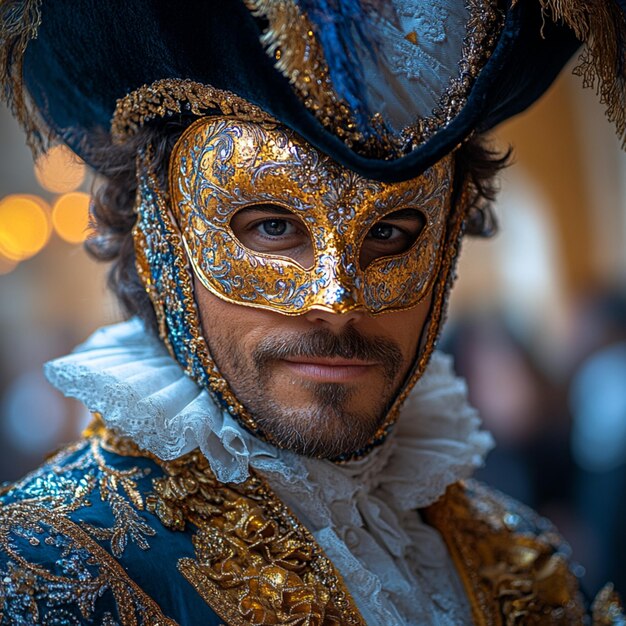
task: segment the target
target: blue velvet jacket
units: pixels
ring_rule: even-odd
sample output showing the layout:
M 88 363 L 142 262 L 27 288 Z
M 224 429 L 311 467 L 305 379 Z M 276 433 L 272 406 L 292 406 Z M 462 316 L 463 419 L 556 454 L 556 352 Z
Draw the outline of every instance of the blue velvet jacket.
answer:
M 2 490 L 0 497 L 0 623 L 15 625 L 46 624 L 50 625 L 99 624 L 107 626 L 249 624 L 356 625 L 364 623 L 339 574 L 310 535 L 259 475 L 240 485 L 218 483 L 201 453 L 195 452 L 166 463 L 142 452 L 131 442 L 97 425 L 83 441 L 68 447 L 23 480 Z M 476 484 L 454 485 L 438 503 L 420 513 L 442 533 L 465 585 L 476 624 L 587 624 L 574 575 L 569 572 L 561 541 L 551 526 L 523 507 Z M 616 598 L 607 587 L 596 600 L 593 624 L 617 624 L 623 617 Z

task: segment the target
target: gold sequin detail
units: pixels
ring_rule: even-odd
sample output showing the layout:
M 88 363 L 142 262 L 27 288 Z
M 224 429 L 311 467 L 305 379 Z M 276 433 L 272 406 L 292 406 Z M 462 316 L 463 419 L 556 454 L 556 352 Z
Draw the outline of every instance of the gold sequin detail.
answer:
M 460 483 L 450 487 L 443 498 L 425 511 L 426 520 L 442 534 L 470 599 L 474 623 L 478 626 L 513 626 L 518 624 L 542 626 L 570 626 L 584 623 L 584 613 L 576 577 L 569 571 L 566 559 L 559 551 L 564 542 L 549 523 L 529 511 L 518 512 L 507 499 L 473 482 L 468 483 L 469 489 Z
M 600 101 L 607 106 L 606 113 L 608 120 L 614 123 L 623 148 L 626 148 L 626 16 L 613 0 L 538 0 L 543 12 L 556 23 L 563 22 L 573 30 L 578 38 L 586 44 L 572 73 L 582 77 L 584 87 L 594 88 L 600 96 Z

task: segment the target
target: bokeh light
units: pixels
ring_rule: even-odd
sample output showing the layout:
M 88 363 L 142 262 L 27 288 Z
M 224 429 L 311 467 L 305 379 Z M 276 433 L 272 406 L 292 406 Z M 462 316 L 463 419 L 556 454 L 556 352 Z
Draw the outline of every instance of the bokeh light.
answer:
M 62 195 L 55 203 L 52 212 L 52 220 L 55 231 L 62 239 L 70 243 L 80 243 L 84 241 L 89 234 L 89 212 L 90 198 L 89 194 L 78 192 L 73 192 Z
M 76 190 L 84 181 L 86 170 L 85 164 L 67 146 L 59 145 L 52 148 L 37 159 L 34 170 L 39 184 L 45 189 L 54 193 L 64 193 Z
M 10 261 L 17 262 L 35 255 L 45 246 L 50 236 L 51 230 L 48 205 L 39 196 L 21 195 L 9 195 L 0 202 L 0 254 Z

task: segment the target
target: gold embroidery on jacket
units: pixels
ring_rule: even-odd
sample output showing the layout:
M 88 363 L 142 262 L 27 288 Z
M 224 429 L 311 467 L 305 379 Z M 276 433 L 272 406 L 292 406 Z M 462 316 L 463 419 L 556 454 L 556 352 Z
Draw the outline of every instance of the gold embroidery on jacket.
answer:
M 520 505 L 512 506 L 513 502 L 469 480 L 467 485 L 457 484 L 450 487 L 443 498 L 425 511 L 425 517 L 443 536 L 470 599 L 474 622 L 477 626 L 550 625 L 570 626 L 584 623 L 584 614 L 576 578 L 569 570 L 564 552 L 565 544 L 550 523 Z
M 65 450 L 51 460 L 50 464 L 12 487 L 23 499 L 0 504 L 0 549 L 6 557 L 5 568 L 0 574 L 0 619 L 13 623 L 79 623 L 77 613 L 81 620 L 92 619 L 97 599 L 106 593 L 111 592 L 120 622 L 108 611 L 101 616 L 103 624 L 120 624 L 124 626 L 175 626 L 175 621 L 165 617 L 158 606 L 126 573 L 115 557 L 121 556 L 129 537 L 142 549 L 149 548 L 145 537 L 156 533 L 135 512 L 145 507 L 135 481 L 149 471 L 138 468 L 119 470 L 109 466 L 102 455 L 96 438 Z M 71 520 L 68 515 L 91 504 L 87 497 L 94 493 L 109 505 L 114 520 L 111 529 Z M 54 569 L 50 563 L 38 562 L 36 550 L 40 546 L 57 552 Z M 86 447 L 76 461 L 61 464 L 72 453 Z M 112 555 L 94 540 L 110 541 Z M 32 555 L 20 548 L 20 542 L 27 542 L 34 551 Z M 10 489 L 3 489 L 2 495 L 9 494 Z
M 75 602 L 83 619 L 89 619 L 93 612 L 96 598 L 108 591 L 112 592 L 122 626 L 150 625 L 175 626 L 176 622 L 165 617 L 156 603 L 129 578 L 121 565 L 66 516 L 64 511 L 52 511 L 34 501 L 23 501 L 0 507 L 0 549 L 9 556 L 8 569 L 0 578 L 0 606 L 5 606 L 4 613 L 0 613 L 0 618 L 14 619 L 15 614 L 11 606 L 11 597 L 18 599 L 35 623 L 55 623 L 54 618 L 68 617 L 72 614 L 61 606 Z M 40 542 L 60 548 L 62 556 L 57 563 L 68 575 L 55 575 L 38 563 L 27 560 L 13 545 L 12 535 L 28 537 L 30 545 L 37 546 Z M 48 610 L 42 611 L 37 601 L 46 597 Z M 95 566 L 98 570 L 97 574 L 92 572 Z
M 144 503 L 143 498 L 137 487 L 137 480 L 148 474 L 150 470 L 135 467 L 125 470 L 118 470 L 107 465 L 102 455 L 98 440 L 94 438 L 91 442 L 91 454 L 99 469 L 98 484 L 101 499 L 108 503 L 114 518 L 114 524 L 112 528 L 97 527 L 83 522 L 82 526 L 93 537 L 102 541 L 110 541 L 111 551 L 115 557 L 119 558 L 123 553 L 130 537 L 138 547 L 144 550 L 148 550 L 149 546 L 146 536 L 155 536 L 156 531 L 145 522 L 136 511 L 144 510 Z
M 179 459 L 161 463 L 167 477 L 153 479 L 154 493 L 147 498 L 147 508 L 155 513 L 166 527 L 182 531 L 189 523 L 198 528 L 194 536 L 195 558 L 179 559 L 178 568 L 210 606 L 229 624 L 259 624 L 356 625 L 364 624 L 338 573 L 322 552 L 313 538 L 259 476 L 253 475 L 242 484 L 222 484 L 215 478 L 205 457 L 197 450 Z

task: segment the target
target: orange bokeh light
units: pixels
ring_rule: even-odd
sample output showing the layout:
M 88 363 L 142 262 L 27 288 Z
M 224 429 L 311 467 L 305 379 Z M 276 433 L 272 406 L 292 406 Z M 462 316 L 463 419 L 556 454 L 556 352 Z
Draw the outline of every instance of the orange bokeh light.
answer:
M 10 261 L 16 262 L 33 256 L 45 246 L 50 236 L 51 230 L 48 205 L 40 197 L 27 195 L 9 195 L 0 202 L 0 254 Z
M 35 175 L 40 185 L 45 189 L 54 193 L 64 193 L 76 190 L 82 183 L 85 177 L 86 167 L 83 161 L 64 145 L 53 146 L 48 152 L 38 158 L 35 165 Z
M 90 197 L 88 194 L 80 192 L 71 192 L 63 195 L 56 201 L 52 210 L 52 223 L 57 234 L 64 240 L 70 243 L 80 243 L 84 241 L 89 234 L 89 213 Z

